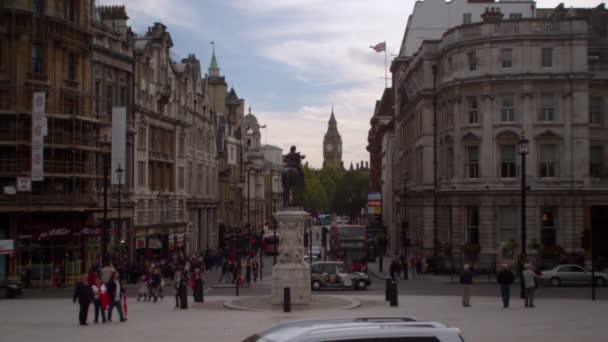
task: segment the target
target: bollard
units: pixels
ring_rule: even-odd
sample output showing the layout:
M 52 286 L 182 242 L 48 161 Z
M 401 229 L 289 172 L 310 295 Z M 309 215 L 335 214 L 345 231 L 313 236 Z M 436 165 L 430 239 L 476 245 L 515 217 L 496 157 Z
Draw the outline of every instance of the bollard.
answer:
M 389 301 L 390 299 L 390 289 L 392 280 L 390 279 L 386 279 L 385 290 L 385 301 Z
M 393 307 L 397 307 L 398 305 L 398 291 L 397 282 L 393 281 L 392 283 L 391 281 L 390 302 L 390 306 Z
M 186 286 L 181 286 L 178 288 L 178 292 L 180 299 L 180 308 L 183 309 L 188 309 L 188 287 Z
M 284 288 L 284 293 L 283 308 L 284 312 L 291 312 L 291 299 L 290 288 L 288 287 L 286 288 Z

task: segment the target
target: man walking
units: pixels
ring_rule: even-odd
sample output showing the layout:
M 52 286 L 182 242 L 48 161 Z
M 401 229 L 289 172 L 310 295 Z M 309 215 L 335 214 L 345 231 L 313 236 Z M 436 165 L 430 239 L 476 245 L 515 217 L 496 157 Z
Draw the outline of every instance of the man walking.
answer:
M 509 306 L 510 292 L 510 288 L 514 281 L 514 275 L 509 268 L 508 264 L 505 263 L 501 265 L 503 269 L 498 273 L 497 277 L 497 281 L 500 285 L 500 290 L 504 308 L 508 308 Z
M 126 292 L 120 281 L 120 277 L 119 272 L 115 271 L 113 275 L 111 280 L 106 284 L 106 287 L 110 300 L 107 317 L 109 322 L 111 322 L 112 312 L 114 307 L 116 307 L 119 314 L 120 321 L 123 322 L 127 320 L 124 317 L 121 302 L 122 298 L 126 293 Z
M 536 275 L 533 270 L 532 265 L 528 263 L 524 265 L 523 278 L 524 283 L 525 287 L 525 307 L 531 307 L 531 308 L 535 307 L 533 303 L 536 286 L 536 278 L 535 280 Z
M 460 276 L 460 282 L 463 286 L 463 290 L 462 305 L 465 307 L 471 307 L 470 302 L 473 280 L 473 274 L 470 270 L 469 264 L 464 264 L 464 269 Z
M 93 300 L 94 295 L 90 285 L 88 283 L 88 275 L 84 274 L 81 281 L 76 285 L 73 297 L 73 301 L 75 304 L 77 299 L 80 306 L 79 315 L 79 322 L 81 326 L 87 325 L 87 319 L 89 307 L 90 304 Z

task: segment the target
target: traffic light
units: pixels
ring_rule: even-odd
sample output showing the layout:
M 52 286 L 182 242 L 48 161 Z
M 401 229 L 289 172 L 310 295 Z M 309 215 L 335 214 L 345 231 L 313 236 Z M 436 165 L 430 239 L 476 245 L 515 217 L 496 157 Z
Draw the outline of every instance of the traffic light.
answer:
M 589 249 L 591 246 L 591 230 L 583 230 L 581 233 L 581 248 L 585 249 Z

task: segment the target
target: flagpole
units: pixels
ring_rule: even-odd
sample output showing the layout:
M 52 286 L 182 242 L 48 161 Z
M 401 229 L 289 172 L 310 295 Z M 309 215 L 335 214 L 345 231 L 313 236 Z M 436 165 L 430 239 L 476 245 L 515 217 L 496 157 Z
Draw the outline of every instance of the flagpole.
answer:
M 385 43 L 385 50 L 384 48 L 385 56 L 385 88 L 388 88 L 387 83 L 388 79 L 387 74 L 387 51 L 386 40 Z

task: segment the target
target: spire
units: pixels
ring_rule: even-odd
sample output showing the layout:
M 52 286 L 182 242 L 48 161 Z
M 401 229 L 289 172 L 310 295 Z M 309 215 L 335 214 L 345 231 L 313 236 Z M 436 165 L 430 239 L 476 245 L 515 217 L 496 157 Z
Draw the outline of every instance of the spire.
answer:
M 212 56 L 209 67 L 209 75 L 212 76 L 219 76 L 219 71 L 220 69 L 216 58 L 215 51 L 215 42 L 213 41 L 211 42 L 212 48 Z
M 334 114 L 334 110 L 333 105 L 332 103 L 332 108 L 331 112 L 330 123 L 332 122 L 336 122 L 336 120 Z

